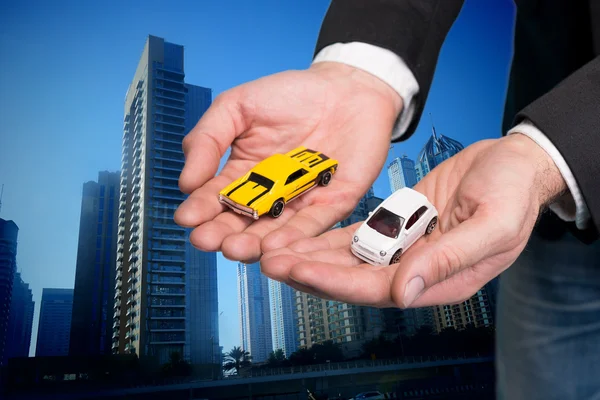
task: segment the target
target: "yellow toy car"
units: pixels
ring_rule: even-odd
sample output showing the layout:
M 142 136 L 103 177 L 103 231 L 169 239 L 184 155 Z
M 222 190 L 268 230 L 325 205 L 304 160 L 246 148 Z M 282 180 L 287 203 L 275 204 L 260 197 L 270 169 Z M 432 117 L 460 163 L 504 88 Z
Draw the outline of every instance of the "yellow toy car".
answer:
M 262 215 L 268 213 L 275 219 L 282 214 L 286 204 L 297 197 L 318 185 L 327 186 L 338 166 L 337 160 L 331 159 L 324 154 L 304 147 L 299 147 L 285 154 L 276 154 L 260 162 L 244 176 L 236 180 L 220 191 L 219 201 L 229 207 L 238 214 L 249 216 L 256 220 Z

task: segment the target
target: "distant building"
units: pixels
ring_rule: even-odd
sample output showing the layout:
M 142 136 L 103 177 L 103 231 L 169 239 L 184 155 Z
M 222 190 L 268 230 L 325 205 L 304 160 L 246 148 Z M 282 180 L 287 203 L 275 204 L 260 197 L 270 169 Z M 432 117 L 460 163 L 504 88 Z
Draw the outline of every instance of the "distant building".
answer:
M 117 240 L 117 254 L 112 347 L 113 353 L 137 354 L 141 358 L 153 359 L 161 364 L 167 362 L 173 353 L 178 353 L 186 360 L 195 365 L 210 364 L 219 359 L 218 308 L 216 254 L 198 251 L 189 242 L 189 230 L 178 225 L 173 221 L 174 212 L 186 197 L 179 189 L 178 181 L 185 162 L 181 142 L 212 103 L 212 89 L 191 85 L 185 82 L 184 61 L 184 47 L 154 36 L 148 36 L 125 97 Z
M 98 181 L 85 182 L 83 186 L 74 292 L 69 355 L 79 355 L 110 354 L 112 345 L 114 294 L 115 290 L 116 254 L 120 173 L 104 171 L 98 174 Z
M 19 227 L 12 221 L 8 221 L 0 218 L 0 363 L 4 362 L 4 357 L 6 346 L 6 337 L 10 315 L 12 295 L 14 280 L 16 269 L 17 240 Z
M 389 164 L 387 168 L 391 191 L 392 193 L 402 188 L 407 187 L 412 188 L 418 182 L 415 167 L 415 161 L 410 159 L 405 155 L 401 158 L 396 158 Z
M 270 313 L 269 290 L 267 277 L 260 272 L 260 263 L 247 264 L 239 263 L 237 276 L 238 290 L 238 302 L 240 322 L 240 338 L 242 345 L 242 349 L 250 353 L 253 362 L 257 363 L 267 361 L 269 355 L 273 350 L 271 327 Z
M 432 127 L 432 135 L 428 140 L 418 155 L 416 162 L 415 169 L 417 181 L 419 181 L 434 168 L 445 160 L 453 156 L 465 148 L 460 142 L 443 135 L 438 135 L 434 127 Z
M 70 331 L 73 303 L 73 289 L 62 289 L 44 288 L 42 293 L 36 349 L 36 356 L 64 356 L 69 354 L 69 349 Z
M 16 272 L 14 280 L 11 305 L 6 341 L 6 347 L 4 357 L 4 366 L 9 358 L 22 357 L 28 357 L 29 355 L 34 314 L 34 304 L 32 291 L 27 283 L 24 282 L 19 272 Z
M 271 313 L 271 323 L 273 350 L 282 349 L 287 358 L 297 349 L 297 329 L 294 316 L 295 310 L 295 302 L 296 294 L 293 288 L 281 282 L 270 279 L 268 279 L 269 285 L 269 293 Z

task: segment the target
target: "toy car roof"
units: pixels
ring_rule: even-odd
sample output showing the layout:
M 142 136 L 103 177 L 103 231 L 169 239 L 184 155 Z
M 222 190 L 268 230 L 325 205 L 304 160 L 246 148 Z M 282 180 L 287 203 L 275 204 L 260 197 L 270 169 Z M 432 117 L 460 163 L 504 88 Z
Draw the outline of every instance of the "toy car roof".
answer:
M 275 180 L 286 179 L 290 173 L 294 172 L 300 168 L 304 168 L 309 170 L 316 167 L 330 158 L 319 152 L 303 147 L 299 147 L 285 154 L 275 154 L 262 161 L 252 168 L 252 172 L 262 175 L 270 179 Z
M 381 203 L 379 207 L 383 207 L 396 214 L 404 218 L 409 218 L 420 206 L 425 205 L 429 207 L 432 207 L 426 196 L 410 188 L 401 188 L 395 192 Z

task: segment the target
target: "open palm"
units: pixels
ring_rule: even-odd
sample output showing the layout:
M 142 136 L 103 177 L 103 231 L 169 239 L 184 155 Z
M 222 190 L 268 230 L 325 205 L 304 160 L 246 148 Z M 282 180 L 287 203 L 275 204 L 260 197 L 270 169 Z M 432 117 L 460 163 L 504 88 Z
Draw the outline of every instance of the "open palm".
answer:
M 219 96 L 194 129 L 184 140 L 186 163 L 180 178 L 180 189 L 190 195 L 176 211 L 175 220 L 180 225 L 193 228 L 190 238 L 193 245 L 204 251 L 222 251 L 226 258 L 248 262 L 258 260 L 264 249 L 281 247 L 301 238 L 315 236 L 325 231 L 350 213 L 375 180 L 384 162 L 389 143 L 391 130 L 401 104 L 399 96 L 388 86 L 369 74 L 341 64 L 331 65 L 322 62 L 304 71 L 289 71 L 267 77 L 239 86 Z M 218 194 L 221 189 L 244 174 L 262 160 L 276 153 L 285 153 L 299 146 L 305 146 L 322 152 L 339 161 L 339 167 L 330 185 L 310 192 L 288 205 L 282 216 L 276 219 L 265 216 L 257 221 L 231 212 L 218 202 Z M 215 176 L 221 159 L 230 146 L 230 156 L 220 173 Z
M 350 248 L 352 237 L 359 224 L 325 233 L 319 237 L 297 241 L 286 249 L 279 249 L 266 253 L 261 261 L 262 271 L 274 279 L 283 281 L 298 289 L 321 297 L 350 303 L 383 307 L 419 307 L 460 302 L 465 300 L 513 263 L 524 248 L 533 228 L 541 206 L 548 198 L 550 192 L 539 188 L 538 165 L 548 157 L 535 143 L 520 134 L 501 139 L 482 141 L 470 146 L 431 171 L 414 189 L 426 195 L 440 213 L 439 229 L 417 241 L 402 257 L 399 263 L 389 266 L 374 266 L 364 263 L 352 255 Z

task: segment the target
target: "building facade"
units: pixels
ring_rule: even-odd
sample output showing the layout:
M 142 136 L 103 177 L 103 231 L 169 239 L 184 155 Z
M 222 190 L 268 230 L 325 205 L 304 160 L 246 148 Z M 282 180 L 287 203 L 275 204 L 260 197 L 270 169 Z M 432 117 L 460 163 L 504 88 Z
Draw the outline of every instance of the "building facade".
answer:
M 465 148 L 460 142 L 446 136 L 437 134 L 434 126 L 432 126 L 432 135 L 425 144 L 418 156 L 416 162 L 415 169 L 417 181 L 419 181 L 425 176 L 434 168 L 445 160 L 453 156 Z
M 258 363 L 266 361 L 273 350 L 268 278 L 260 272 L 260 263 L 247 264 L 238 263 L 237 283 L 238 285 L 238 304 L 240 323 L 240 340 L 242 344 L 242 349 L 250 353 L 253 362 Z
M 387 168 L 391 191 L 392 193 L 402 188 L 407 187 L 412 188 L 417 182 L 417 176 L 415 168 L 415 161 L 410 159 L 405 154 L 402 158 L 397 157 L 389 164 Z
M 298 343 L 296 322 L 294 316 L 294 311 L 296 292 L 293 288 L 281 282 L 270 279 L 268 279 L 270 304 L 273 351 L 281 349 L 288 358 L 291 354 L 297 350 Z
M 149 35 L 125 99 L 117 241 L 117 258 L 114 311 L 113 353 L 134 353 L 142 357 L 150 357 L 161 363 L 167 362 L 172 353 L 177 353 L 193 364 L 210 364 L 219 358 L 216 260 L 214 255 L 197 251 L 189 243 L 189 230 L 176 225 L 173 219 L 174 211 L 185 198 L 178 188 L 178 179 L 184 165 L 182 140 L 210 105 L 212 94 L 211 89 L 185 84 L 183 46 L 167 42 L 160 38 Z
M 98 182 L 90 181 L 83 184 L 75 282 L 74 287 L 72 320 L 69 351 L 69 355 L 95 355 L 111 353 L 112 341 L 113 310 L 114 304 L 118 206 L 120 173 L 104 171 L 98 174 Z
M 13 221 L 0 219 L 0 363 L 4 362 L 4 357 L 6 346 L 6 339 L 10 315 L 12 297 L 12 293 L 16 268 L 17 241 L 19 228 Z
M 43 356 L 65 356 L 69 354 L 71 320 L 73 304 L 73 289 L 64 289 L 44 288 L 42 292 L 36 349 L 36 357 Z
M 24 282 L 19 272 L 15 273 L 10 310 L 10 314 L 6 339 L 6 347 L 4 355 L 4 365 L 10 358 L 17 357 L 28 357 L 29 355 L 34 314 L 34 304 L 32 291 L 27 283 Z

